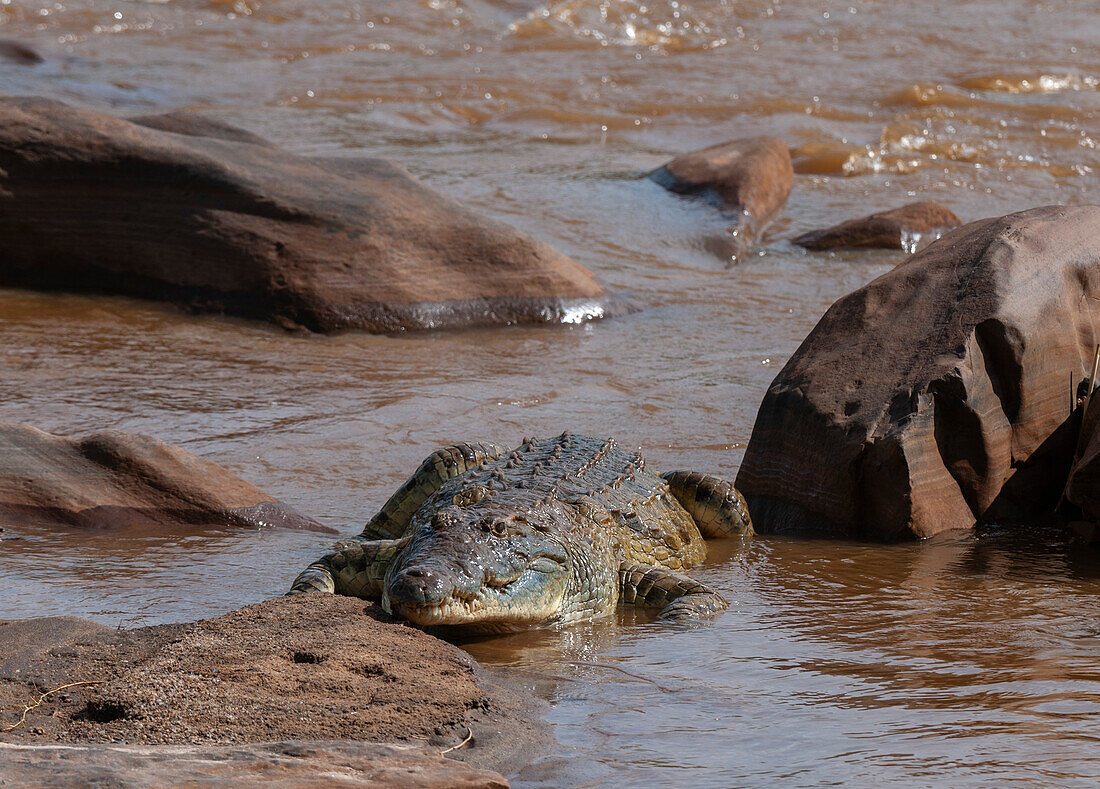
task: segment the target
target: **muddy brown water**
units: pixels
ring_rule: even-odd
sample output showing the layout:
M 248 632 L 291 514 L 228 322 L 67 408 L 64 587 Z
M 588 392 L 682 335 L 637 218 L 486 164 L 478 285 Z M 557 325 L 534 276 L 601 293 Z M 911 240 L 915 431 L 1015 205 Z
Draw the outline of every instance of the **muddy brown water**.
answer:
M 167 2 L 0 0 L 0 36 L 34 44 L 47 58 L 34 67 L 0 59 L 2 92 L 45 95 L 126 115 L 185 108 L 212 112 L 303 154 L 379 155 L 398 160 L 431 185 L 555 244 L 644 309 L 603 323 L 382 337 L 359 334 L 312 337 L 120 299 L 0 291 L 0 418 L 67 434 L 110 428 L 151 433 L 225 465 L 332 526 L 354 532 L 429 451 L 461 439 L 517 442 L 525 434 L 573 431 L 609 435 L 643 450 L 655 468 L 689 467 L 734 476 L 767 383 L 831 302 L 900 261 L 900 252 L 806 254 L 784 240 L 802 231 L 917 199 L 938 199 L 967 220 L 1044 204 L 1097 202 L 1100 129 L 1100 11 L 1091 0 L 804 2 L 677 0 L 440 0 L 358 3 L 341 0 L 171 0 Z M 1026 539 L 997 528 L 983 535 L 948 535 L 923 544 L 884 546 L 769 538 L 737 551 L 718 544 L 700 575 L 734 602 L 716 623 L 675 629 L 628 612 L 611 622 L 467 643 L 464 648 L 547 698 L 559 748 L 512 779 L 517 786 L 666 786 L 819 785 L 1092 786 L 1100 777 L 1100 572 L 1097 559 L 1052 536 Z M 319 535 L 280 532 L 78 533 L 8 524 L 0 542 L 0 618 L 69 614 L 127 626 L 208 616 L 279 593 L 325 542 Z M 789 204 L 756 253 L 734 265 L 722 258 L 729 223 L 709 207 L 668 195 L 640 175 L 677 153 L 734 137 L 777 133 L 791 145 L 799 174 Z

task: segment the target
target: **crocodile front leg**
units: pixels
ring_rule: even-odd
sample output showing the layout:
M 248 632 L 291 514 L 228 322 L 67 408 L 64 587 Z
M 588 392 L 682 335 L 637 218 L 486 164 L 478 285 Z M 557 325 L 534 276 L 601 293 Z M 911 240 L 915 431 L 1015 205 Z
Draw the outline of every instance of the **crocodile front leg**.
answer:
M 754 531 L 745 500 L 732 484 L 715 476 L 689 471 L 672 471 L 661 476 L 668 483 L 670 492 L 693 518 L 704 537 L 752 536 Z
M 727 601 L 714 591 L 687 576 L 666 569 L 642 565 L 623 564 L 620 569 L 621 602 L 649 607 L 660 607 L 659 619 L 674 620 L 713 616 L 729 607 Z
M 438 450 L 427 457 L 409 479 L 390 498 L 378 513 L 368 522 L 360 536 L 363 540 L 394 539 L 404 535 L 412 517 L 420 506 L 448 480 L 466 472 L 486 460 L 496 460 L 503 456 L 505 450 L 497 445 L 489 443 L 463 443 Z
M 341 594 L 369 599 L 380 599 L 382 594 L 382 584 L 387 571 L 396 554 L 407 544 L 408 539 L 390 540 L 356 541 L 330 553 L 313 562 L 296 578 L 288 594 L 313 591 Z

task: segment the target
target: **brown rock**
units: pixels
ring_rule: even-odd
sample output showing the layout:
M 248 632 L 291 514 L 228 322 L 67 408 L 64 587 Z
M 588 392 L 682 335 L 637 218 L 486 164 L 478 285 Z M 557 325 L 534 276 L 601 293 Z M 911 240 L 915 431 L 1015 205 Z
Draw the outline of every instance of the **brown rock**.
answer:
M 360 327 L 371 331 L 519 322 L 575 321 L 606 314 L 605 292 L 584 267 L 507 225 L 482 217 L 419 183 L 399 166 L 382 160 L 318 160 L 295 156 L 226 125 L 180 115 L 127 121 L 40 98 L 0 98 L 0 285 L 118 293 L 183 303 L 197 308 L 305 326 L 318 332 Z
M 256 528 L 274 526 L 334 532 L 221 467 L 145 435 L 108 431 L 76 438 L 52 435 L 28 426 L 0 424 L 0 515 L 6 519 L 45 524 L 97 528 L 148 526 L 174 528 L 184 525 L 229 525 Z
M 785 204 L 793 183 L 793 172 L 788 148 L 781 139 L 773 137 L 755 137 L 728 142 L 677 157 L 652 173 L 651 178 L 664 187 L 679 194 L 697 194 L 709 197 L 725 209 L 741 213 L 751 236 L 758 236 Z
M 0 38 L 0 59 L 4 59 L 11 60 L 24 65 L 34 65 L 44 61 L 43 56 L 31 46 L 17 40 L 4 38 Z
M 829 228 L 811 231 L 794 239 L 792 243 L 814 250 L 825 250 L 838 248 L 874 248 L 897 249 L 912 253 L 924 247 L 942 236 L 944 232 L 959 226 L 961 222 L 955 214 L 945 207 L 935 202 L 917 202 L 894 209 L 847 221 Z
M 377 606 L 356 598 L 316 594 L 277 598 L 199 622 L 114 631 L 72 618 L 0 622 L 0 743 L 111 743 L 154 745 L 205 745 L 302 741 L 304 746 L 326 748 L 334 741 L 412 742 L 444 750 L 470 740 L 449 755 L 478 767 L 512 772 L 527 763 L 547 742 L 540 701 L 493 677 L 461 650 L 419 630 L 391 622 Z M 44 690 L 75 682 L 96 683 L 68 687 L 30 711 L 22 726 L 3 733 Z M 255 750 L 240 749 L 248 761 L 255 759 Z M 0 750 L 0 776 L 5 758 Z
M 1065 499 L 1079 510 L 1084 517 L 1094 524 L 1100 523 L 1100 395 L 1094 394 L 1090 405 L 1085 424 L 1081 430 L 1079 450 L 1080 456 L 1076 458 L 1070 470 L 1065 490 Z
M 258 135 L 211 118 L 182 111 L 130 118 L 132 123 L 149 128 L 187 136 L 225 140 L 225 141 L 249 143 L 274 149 L 273 145 Z
M 335 786 L 377 789 L 507 789 L 509 783 L 498 773 L 473 767 L 447 758 L 428 748 L 397 744 L 289 741 L 231 746 L 198 746 L 10 745 L 0 744 L 0 773 L 12 786 L 60 789 L 75 787 L 108 786 L 117 789 L 161 789 L 171 787 L 236 789 L 256 786 L 268 789 L 330 789 Z
M 888 540 L 918 538 L 996 518 L 1032 517 L 1052 512 L 1066 478 L 1075 432 L 1069 422 L 1068 379 L 1072 371 L 1079 381 L 1091 368 L 1100 290 L 1100 208 L 1055 206 L 974 222 L 946 236 L 894 269 L 834 304 L 774 380 L 764 398 L 737 480 L 759 532 L 815 531 L 840 536 Z

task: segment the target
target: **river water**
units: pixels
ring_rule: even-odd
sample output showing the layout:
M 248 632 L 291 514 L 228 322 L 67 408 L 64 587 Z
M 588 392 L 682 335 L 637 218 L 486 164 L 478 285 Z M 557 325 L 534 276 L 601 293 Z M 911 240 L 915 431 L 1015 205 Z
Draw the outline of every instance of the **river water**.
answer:
M 149 433 L 212 459 L 330 525 L 353 534 L 430 450 L 465 439 L 515 444 L 525 433 L 590 432 L 641 448 L 655 469 L 692 468 L 734 477 L 765 387 L 831 302 L 901 261 L 900 252 L 807 254 L 786 240 L 803 231 L 917 199 L 938 199 L 967 221 L 1044 204 L 1097 202 L 1100 129 L 1100 10 L 1092 0 L 770 2 L 766 0 L 440 0 L 373 2 L 294 0 L 0 0 L 0 36 L 31 42 L 47 56 L 37 67 L 0 61 L 2 92 L 44 95 L 123 115 L 193 108 L 246 127 L 298 153 L 383 156 L 399 161 L 432 186 L 552 243 L 643 308 L 625 317 L 589 324 L 387 336 L 302 337 L 264 326 L 120 299 L 0 291 L 0 419 L 69 434 L 108 428 Z M 1056 536 L 1029 537 L 995 529 L 895 547 L 765 537 L 742 549 L 717 543 L 699 576 L 734 602 L 717 622 L 678 629 L 628 611 L 613 622 L 471 642 L 464 648 L 547 698 L 559 748 L 512 779 L 517 786 L 707 786 L 868 784 L 979 786 L 1095 785 L 1100 778 L 1100 561 Z M 321 535 L 280 532 L 64 533 L 9 523 L 0 543 L 0 619 L 68 613 L 126 627 L 212 615 L 279 593 L 326 542 Z M 756 133 L 780 135 L 791 145 L 798 174 L 786 209 L 755 253 L 735 263 L 721 257 L 729 223 L 711 208 L 667 194 L 641 176 L 677 153 Z

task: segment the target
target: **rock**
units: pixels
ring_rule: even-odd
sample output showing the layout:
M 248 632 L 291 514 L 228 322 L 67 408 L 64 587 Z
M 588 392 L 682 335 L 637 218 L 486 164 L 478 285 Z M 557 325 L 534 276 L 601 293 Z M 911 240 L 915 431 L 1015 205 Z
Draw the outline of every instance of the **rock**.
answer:
M 576 321 L 607 314 L 609 301 L 588 270 L 548 246 L 504 224 L 485 218 L 424 186 L 399 166 L 383 160 L 323 160 L 295 156 L 234 127 L 178 113 L 132 122 L 39 98 L 9 97 L 0 102 L 0 285 L 127 294 L 322 331 L 356 328 L 378 331 L 481 324 Z
M 71 652 L 81 643 L 93 640 L 111 633 L 110 627 L 76 617 L 57 616 L 26 620 L 0 620 L 0 679 L 25 682 L 40 686 L 49 685 L 57 679 L 54 674 L 44 675 L 40 673 L 42 668 L 50 663 L 50 655 Z M 13 722 L 0 723 L 1 731 Z
M 192 137 L 217 139 L 232 142 L 243 142 L 270 148 L 277 150 L 270 142 L 255 134 L 211 118 L 182 111 L 168 113 L 135 117 L 130 119 L 132 123 L 149 128 Z
M 773 137 L 754 137 L 724 143 L 677 157 L 652 173 L 650 177 L 663 187 L 679 194 L 701 195 L 716 202 L 721 208 L 740 213 L 747 228 L 748 239 L 757 237 L 785 204 L 793 183 L 793 172 L 788 148 L 781 139 Z
M 835 303 L 773 381 L 764 398 L 736 481 L 760 533 L 809 531 L 838 536 L 884 540 L 926 537 L 993 519 L 1030 518 L 1053 511 L 1067 474 L 1076 434 L 1069 417 L 1069 375 L 1081 380 L 1091 370 L 1100 298 L 1100 208 L 1052 206 L 972 223 L 945 236 L 894 269 Z
M 912 253 L 924 247 L 942 236 L 944 232 L 959 226 L 961 222 L 955 214 L 945 207 L 935 202 L 917 202 L 894 209 L 847 221 L 828 228 L 811 231 L 794 239 L 792 243 L 814 250 L 825 250 L 838 248 L 874 248 L 897 249 Z
M 424 632 L 390 620 L 377 605 L 352 597 L 317 594 L 272 599 L 207 620 L 118 631 L 98 629 L 85 621 L 70 634 L 59 631 L 53 620 L 0 621 L 0 645 L 14 644 L 9 660 L 0 662 L 0 731 L 16 722 L 20 710 L 49 689 L 73 682 L 96 683 L 70 687 L 29 712 L 24 725 L 0 735 L 0 742 L 37 744 L 43 742 L 192 746 L 301 741 L 310 748 L 329 746 L 319 742 L 413 742 L 443 750 L 471 739 L 448 755 L 478 767 L 512 773 L 530 761 L 548 742 L 539 700 L 489 674 L 463 651 Z M 243 749 L 250 761 L 255 751 Z
M 14 786 L 66 789 L 78 786 L 108 786 L 120 789 L 157 789 L 172 786 L 236 789 L 245 786 L 258 786 L 270 789 L 328 789 L 333 786 L 384 789 L 507 789 L 509 783 L 498 773 L 477 768 L 446 758 L 428 748 L 399 744 L 290 741 L 229 746 L 201 746 L 11 745 L 0 743 L 0 774 Z
M 171 529 L 184 525 L 220 525 L 256 528 L 273 526 L 334 532 L 219 466 L 146 435 L 109 431 L 74 438 L 52 435 L 29 426 L 0 424 L 0 517 L 13 521 L 92 528 L 121 528 L 131 526 L 153 526 Z
M 1081 434 L 1079 449 L 1080 456 L 1075 458 L 1069 473 L 1065 491 L 1065 500 L 1078 509 L 1087 520 L 1093 524 L 1100 524 L 1100 396 L 1094 393 Z M 1091 534 L 1090 530 L 1079 527 L 1075 531 L 1085 531 Z
M 44 58 L 39 52 L 29 45 L 14 39 L 0 38 L 0 59 L 7 59 L 25 65 L 34 65 L 43 62 Z

